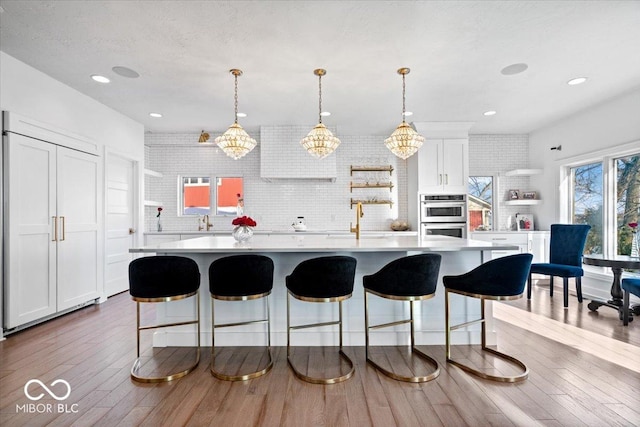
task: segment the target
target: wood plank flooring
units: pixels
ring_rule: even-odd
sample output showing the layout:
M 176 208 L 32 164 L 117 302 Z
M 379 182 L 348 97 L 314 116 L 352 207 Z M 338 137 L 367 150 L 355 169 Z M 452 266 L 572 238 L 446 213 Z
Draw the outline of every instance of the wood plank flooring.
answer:
M 537 288 L 531 301 L 522 300 L 496 305 L 495 312 L 499 349 L 517 357 L 530 367 L 530 379 L 520 384 L 503 384 L 481 380 L 445 363 L 444 346 L 421 346 L 440 363 L 441 374 L 436 380 L 422 384 L 410 384 L 392 380 L 378 373 L 364 362 L 364 347 L 350 347 L 345 350 L 356 363 L 356 375 L 346 382 L 329 386 L 308 384 L 296 379 L 287 365 L 285 347 L 274 348 L 274 369 L 263 377 L 245 382 L 230 382 L 214 379 L 209 372 L 210 348 L 203 348 L 200 365 L 194 372 L 177 381 L 161 384 L 138 384 L 129 379 L 129 370 L 135 356 L 135 306 L 127 294 L 116 295 L 100 306 L 92 306 L 10 336 L 0 344 L 0 425 L 5 426 L 222 426 L 580 426 L 640 426 L 640 318 L 623 328 L 615 312 L 604 307 L 594 314 L 572 297 L 568 311 L 563 309 L 561 292 L 552 300 L 544 288 Z M 264 352 L 254 347 L 223 348 L 216 356 L 217 367 L 232 372 L 264 363 Z M 339 362 L 335 349 L 295 348 L 295 362 L 314 371 L 324 368 L 337 369 Z M 477 346 L 458 346 L 454 348 L 454 357 L 492 373 L 510 373 L 510 366 L 484 356 Z M 428 371 L 429 366 L 407 361 L 407 352 L 393 347 L 375 348 L 376 360 L 403 373 L 411 367 L 418 374 Z M 40 401 L 26 399 L 23 386 L 31 379 L 38 379 L 59 396 L 66 390 L 62 385 L 49 386 L 56 379 L 68 380 L 72 393 L 65 401 L 57 401 L 36 384 L 29 388 L 31 395 L 46 393 Z M 169 361 L 180 358 L 180 349 L 155 349 L 166 354 Z M 40 413 L 24 413 L 30 402 Z

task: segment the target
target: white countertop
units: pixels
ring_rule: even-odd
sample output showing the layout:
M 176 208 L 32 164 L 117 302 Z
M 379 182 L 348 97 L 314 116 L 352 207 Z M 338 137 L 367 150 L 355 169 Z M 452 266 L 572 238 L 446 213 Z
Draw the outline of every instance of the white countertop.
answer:
M 431 236 L 424 238 L 416 236 L 389 236 L 377 234 L 363 235 L 357 241 L 354 234 L 330 235 L 322 234 L 297 233 L 290 235 L 266 235 L 256 234 L 248 242 L 238 243 L 229 235 L 216 235 L 165 243 L 130 249 L 134 253 L 170 253 L 174 254 L 201 253 L 235 253 L 258 252 L 386 252 L 407 251 L 436 252 L 496 250 L 518 250 L 517 246 L 505 244 L 467 239 L 461 239 L 443 236 Z
M 296 231 L 292 229 L 280 230 L 254 229 L 254 235 L 272 234 L 277 235 L 297 235 L 301 234 L 316 235 L 344 235 L 353 234 L 346 230 L 319 230 L 313 229 L 302 231 Z M 232 228 L 228 230 L 192 231 L 164 231 L 160 232 L 154 231 L 145 232 L 144 235 L 200 235 L 204 236 L 209 235 L 231 235 Z M 361 235 L 379 235 L 390 236 L 394 235 L 403 236 L 417 236 L 418 232 L 416 231 L 401 231 L 385 230 L 383 231 L 361 231 Z

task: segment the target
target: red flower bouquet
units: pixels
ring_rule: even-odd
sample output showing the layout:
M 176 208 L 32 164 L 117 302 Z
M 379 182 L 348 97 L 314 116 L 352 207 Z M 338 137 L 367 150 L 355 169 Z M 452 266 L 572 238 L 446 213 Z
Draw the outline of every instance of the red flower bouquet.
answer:
M 253 227 L 257 225 L 256 221 L 254 220 L 250 217 L 246 216 L 241 216 L 243 217 L 239 217 L 235 218 L 232 222 L 232 225 L 237 226 L 244 226 Z

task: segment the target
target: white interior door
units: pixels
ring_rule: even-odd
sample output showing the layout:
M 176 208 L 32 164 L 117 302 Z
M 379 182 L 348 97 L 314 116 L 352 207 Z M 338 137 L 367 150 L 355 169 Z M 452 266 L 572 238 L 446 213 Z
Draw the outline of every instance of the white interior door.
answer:
M 134 162 L 116 155 L 109 154 L 107 159 L 106 184 L 106 234 L 105 293 L 106 297 L 128 290 L 129 286 L 128 279 L 128 266 L 133 256 L 128 252 L 134 243 L 135 228 L 134 209 Z
M 5 160 L 8 172 L 6 198 L 11 199 L 5 219 L 7 246 L 5 257 L 6 279 L 5 283 L 5 327 L 12 328 L 36 320 L 56 312 L 56 146 L 34 139 L 10 133 L 5 138 Z
M 57 277 L 57 290 L 58 312 L 98 298 L 102 295 L 102 281 L 100 265 L 102 254 L 100 230 L 101 200 L 99 196 L 99 189 L 101 181 L 101 170 L 99 157 L 63 147 L 57 147 L 57 209 L 59 221 L 59 231 L 57 249 L 58 268 Z

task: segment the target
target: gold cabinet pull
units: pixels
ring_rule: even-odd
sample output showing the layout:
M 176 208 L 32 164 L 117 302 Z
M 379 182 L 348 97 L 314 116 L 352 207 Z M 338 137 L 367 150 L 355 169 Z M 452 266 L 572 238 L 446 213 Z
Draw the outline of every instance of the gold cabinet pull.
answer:
M 52 220 L 54 229 L 53 237 L 51 241 L 57 241 L 58 228 L 57 225 L 57 217 L 55 216 L 51 216 Z
M 62 237 L 60 240 L 60 241 L 64 241 L 65 239 L 66 229 L 65 222 L 65 218 L 64 216 L 60 216 L 61 221 Z

